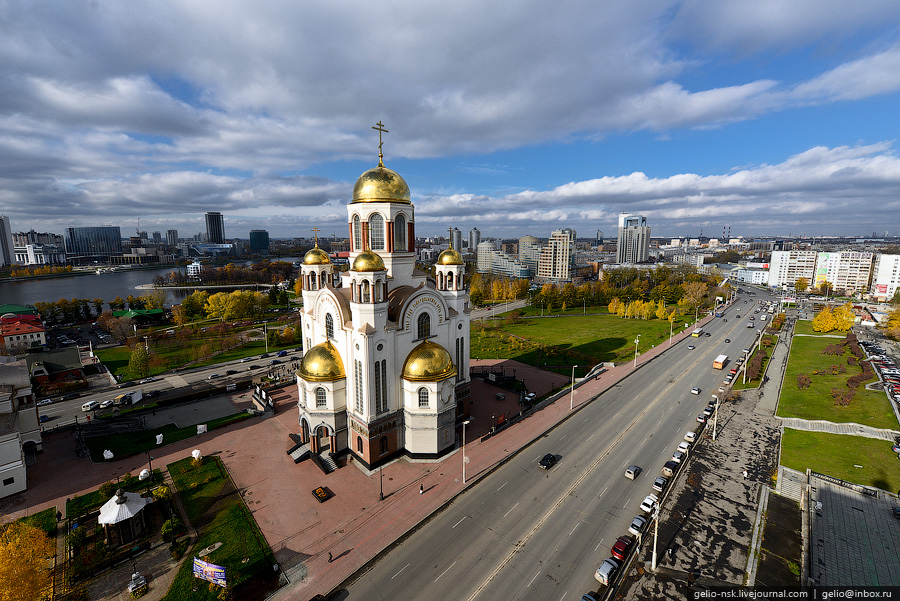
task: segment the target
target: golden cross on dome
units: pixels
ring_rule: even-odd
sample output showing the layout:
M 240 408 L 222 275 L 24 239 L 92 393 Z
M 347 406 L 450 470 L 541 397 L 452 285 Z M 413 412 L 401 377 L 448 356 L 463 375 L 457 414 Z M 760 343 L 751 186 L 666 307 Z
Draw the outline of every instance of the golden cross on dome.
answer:
M 382 138 L 382 133 L 389 133 L 389 131 L 384 128 L 384 124 L 380 121 L 376 123 L 376 126 L 372 126 L 372 129 L 379 131 L 379 146 L 378 144 L 379 152 L 379 166 L 383 166 L 383 156 L 382 147 L 383 143 Z
M 453 227 L 449 227 L 448 230 L 448 231 L 450 234 L 449 238 L 450 246 L 451 250 L 453 247 L 453 236 L 452 238 Z
M 319 228 L 315 227 L 310 230 L 314 233 L 315 245 L 317 247 L 318 247 L 317 242 L 317 232 L 320 231 Z

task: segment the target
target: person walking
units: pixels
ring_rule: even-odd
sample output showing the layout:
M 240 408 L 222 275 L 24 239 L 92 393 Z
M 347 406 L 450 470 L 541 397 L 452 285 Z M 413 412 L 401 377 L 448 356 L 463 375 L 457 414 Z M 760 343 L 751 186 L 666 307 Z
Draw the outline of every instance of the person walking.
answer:
M 422 484 L 420 484 L 420 495 L 424 493 L 424 485 Z
M 333 557 L 331 552 L 329 550 L 328 555 L 328 563 L 330 563 L 333 561 Z

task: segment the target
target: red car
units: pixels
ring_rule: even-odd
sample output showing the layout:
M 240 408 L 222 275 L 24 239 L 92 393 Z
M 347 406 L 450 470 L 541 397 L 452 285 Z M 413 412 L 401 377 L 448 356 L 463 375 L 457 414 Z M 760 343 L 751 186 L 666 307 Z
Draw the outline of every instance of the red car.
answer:
M 631 537 L 625 536 L 620 536 L 617 540 L 611 550 L 612 556 L 620 560 L 624 560 L 634 541 Z

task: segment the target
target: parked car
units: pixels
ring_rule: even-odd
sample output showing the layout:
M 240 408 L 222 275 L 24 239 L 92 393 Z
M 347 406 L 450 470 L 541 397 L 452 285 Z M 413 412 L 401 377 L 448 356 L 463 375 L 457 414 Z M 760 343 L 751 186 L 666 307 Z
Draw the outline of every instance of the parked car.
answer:
M 706 421 L 706 416 L 702 414 L 701 414 L 697 416 L 696 421 L 700 423 L 705 423 Z
M 632 480 L 636 479 L 642 471 L 641 467 L 636 465 L 632 465 L 625 469 L 625 477 Z
M 659 492 L 663 492 L 667 484 L 668 480 L 667 478 L 660 476 L 655 479 L 652 485 L 653 490 L 655 490 Z
M 685 441 L 680 443 L 679 444 L 677 448 L 678 451 L 683 453 L 687 453 L 690 447 L 689 443 Z
M 49 405 L 53 403 L 53 399 L 44 399 L 42 400 L 37 402 L 36 405 L 38 406 L 42 406 Z
M 674 462 L 680 464 L 683 460 L 685 456 L 684 452 L 679 451 L 675 451 L 670 459 Z
M 608 585 L 609 583 L 615 575 L 619 567 L 619 561 L 613 558 L 608 558 L 600 565 L 595 573 L 595 579 L 604 585 Z
M 628 536 L 620 536 L 616 541 L 611 550 L 612 556 L 617 559 L 623 560 L 628 553 L 634 541 L 635 540 Z
M 631 523 L 628 529 L 628 531 L 636 536 L 640 535 L 647 522 L 646 518 L 642 516 L 636 516 Z
M 690 443 L 693 443 L 696 439 L 696 432 L 692 431 L 688 431 L 684 436 L 684 440 Z
M 641 503 L 640 508 L 644 513 L 650 514 L 654 512 L 659 501 L 658 497 L 654 494 L 648 494 L 645 498 Z

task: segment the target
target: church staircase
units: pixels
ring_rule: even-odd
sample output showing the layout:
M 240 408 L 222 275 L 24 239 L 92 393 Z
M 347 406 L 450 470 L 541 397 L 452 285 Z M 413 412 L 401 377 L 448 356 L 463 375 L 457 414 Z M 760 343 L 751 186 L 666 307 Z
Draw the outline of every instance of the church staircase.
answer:
M 301 444 L 297 444 L 287 451 L 287 453 L 293 460 L 295 464 L 307 459 L 310 455 L 309 445 L 305 443 Z
M 315 453 L 310 456 L 313 461 L 326 475 L 338 469 L 337 464 L 331 455 L 331 453 L 327 451 L 323 453 Z

